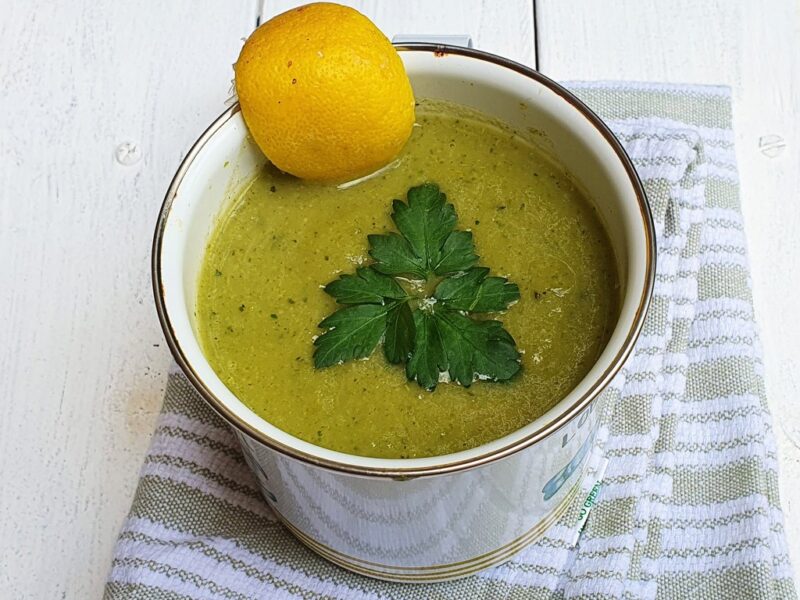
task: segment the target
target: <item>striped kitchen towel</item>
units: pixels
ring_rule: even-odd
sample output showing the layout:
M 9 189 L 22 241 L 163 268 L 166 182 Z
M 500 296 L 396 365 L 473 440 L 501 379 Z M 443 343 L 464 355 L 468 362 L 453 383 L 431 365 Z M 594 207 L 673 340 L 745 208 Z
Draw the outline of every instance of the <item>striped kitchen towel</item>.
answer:
M 105 593 L 110 599 L 247 598 L 593 598 L 795 598 L 778 497 L 776 449 L 763 388 L 763 367 L 752 303 L 734 154 L 729 93 L 725 88 L 644 84 L 594 83 L 569 86 L 609 123 L 630 154 L 644 182 L 657 224 L 659 261 L 654 301 L 632 358 L 603 397 L 603 418 L 593 459 L 607 465 L 594 509 L 575 545 L 578 503 L 535 544 L 507 563 L 471 577 L 450 583 L 417 585 L 379 582 L 346 572 L 308 551 L 271 514 L 242 458 L 235 438 L 178 373 L 170 374 L 164 405 L 129 516 L 122 527 Z M 595 483 L 587 479 L 584 493 Z

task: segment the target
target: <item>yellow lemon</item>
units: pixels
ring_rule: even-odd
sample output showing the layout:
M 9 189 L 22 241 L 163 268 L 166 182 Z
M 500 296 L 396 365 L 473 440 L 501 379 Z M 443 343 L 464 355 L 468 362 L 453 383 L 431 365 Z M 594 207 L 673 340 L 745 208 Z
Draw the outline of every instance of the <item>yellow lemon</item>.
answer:
M 290 10 L 262 24 L 247 40 L 234 67 L 236 89 L 244 119 L 253 138 L 270 161 L 280 169 L 301 178 L 320 181 L 348 181 L 373 172 L 394 159 L 409 138 L 414 121 L 414 99 L 411 86 L 400 57 L 389 41 L 371 21 L 354 9 L 331 3 L 314 3 Z

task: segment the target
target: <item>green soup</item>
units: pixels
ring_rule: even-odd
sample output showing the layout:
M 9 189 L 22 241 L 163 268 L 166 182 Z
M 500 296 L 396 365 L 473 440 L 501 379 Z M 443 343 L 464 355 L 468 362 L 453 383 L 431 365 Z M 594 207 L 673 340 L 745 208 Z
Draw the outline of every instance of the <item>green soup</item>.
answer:
M 209 243 L 200 275 L 196 317 L 204 352 L 218 375 L 238 398 L 274 426 L 309 442 L 338 451 L 372 457 L 405 458 L 439 455 L 471 448 L 508 434 L 534 420 L 559 401 L 585 376 L 605 346 L 618 314 L 619 284 L 614 254 L 607 235 L 592 205 L 558 167 L 515 131 L 469 110 L 442 102 L 422 101 L 417 108 L 417 125 L 397 163 L 377 176 L 345 189 L 302 182 L 267 166 L 222 215 Z M 522 353 L 522 371 L 508 383 L 477 382 L 469 387 L 441 383 L 432 393 L 407 380 L 403 368 L 388 364 L 379 350 L 367 359 L 315 370 L 312 357 L 319 322 L 338 307 L 321 287 L 367 260 L 367 234 L 395 230 L 390 218 L 392 201 L 423 182 L 437 182 L 457 211 L 459 228 L 471 229 L 482 264 L 519 285 L 521 300 L 499 317 Z

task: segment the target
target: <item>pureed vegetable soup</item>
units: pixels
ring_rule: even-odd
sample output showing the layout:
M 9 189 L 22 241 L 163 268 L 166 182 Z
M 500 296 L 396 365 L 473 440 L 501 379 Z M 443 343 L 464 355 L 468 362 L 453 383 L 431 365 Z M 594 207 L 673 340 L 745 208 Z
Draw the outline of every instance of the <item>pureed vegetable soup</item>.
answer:
M 593 206 L 558 167 L 515 131 L 469 109 L 437 101 L 422 101 L 417 108 L 417 126 L 398 161 L 378 176 L 344 188 L 303 182 L 267 166 L 221 217 L 209 243 L 200 276 L 196 315 L 203 350 L 218 375 L 238 398 L 273 425 L 314 444 L 351 454 L 390 458 L 434 456 L 471 448 L 506 435 L 534 420 L 559 401 L 585 376 L 604 348 L 618 315 L 619 281 L 612 246 Z M 501 313 L 471 315 L 479 320 L 498 319 L 517 344 L 522 368 L 508 382 L 476 381 L 468 387 L 443 381 L 432 392 L 407 378 L 403 365 L 389 364 L 380 346 L 367 358 L 320 368 L 314 366 L 315 340 L 326 331 L 318 325 L 341 306 L 322 287 L 372 261 L 367 236 L 397 231 L 391 217 L 393 199 L 405 199 L 408 189 L 426 182 L 436 182 L 455 208 L 458 229 L 471 231 L 480 265 L 518 285 L 520 299 Z M 431 293 L 423 287 L 399 280 L 403 287 L 419 294 Z

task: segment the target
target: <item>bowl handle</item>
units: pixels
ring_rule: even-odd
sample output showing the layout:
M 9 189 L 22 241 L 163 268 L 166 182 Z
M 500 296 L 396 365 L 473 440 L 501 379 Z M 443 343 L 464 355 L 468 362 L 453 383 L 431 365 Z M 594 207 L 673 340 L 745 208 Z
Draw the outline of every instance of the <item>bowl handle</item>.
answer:
M 392 43 L 396 45 L 402 45 L 408 43 L 426 43 L 465 47 L 468 48 L 473 48 L 472 38 L 469 34 L 453 35 L 417 34 L 398 34 L 393 36 Z

